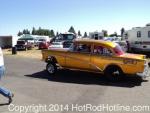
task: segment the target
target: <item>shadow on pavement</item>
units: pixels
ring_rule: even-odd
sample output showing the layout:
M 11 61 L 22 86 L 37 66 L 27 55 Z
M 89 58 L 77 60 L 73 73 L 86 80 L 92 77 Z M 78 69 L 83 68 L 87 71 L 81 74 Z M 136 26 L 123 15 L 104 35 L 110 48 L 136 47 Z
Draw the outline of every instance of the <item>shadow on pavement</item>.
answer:
M 0 103 L 0 106 L 4 106 L 9 105 L 8 103 Z
M 76 71 L 66 70 L 62 70 L 58 71 L 55 75 L 49 75 L 46 70 L 43 70 L 43 71 L 35 73 L 31 75 L 25 75 L 26 77 L 30 77 L 42 79 L 46 79 L 50 81 L 57 82 L 68 83 L 81 84 L 88 85 L 92 84 L 97 85 L 112 86 L 119 87 L 126 87 L 131 88 L 137 86 L 141 86 L 142 81 L 143 82 L 147 82 L 147 80 L 143 80 L 139 77 L 138 76 L 132 77 L 125 77 L 125 79 L 121 81 L 117 82 L 111 82 L 107 80 L 104 76 L 101 76 L 104 74 L 94 73 L 86 72 Z

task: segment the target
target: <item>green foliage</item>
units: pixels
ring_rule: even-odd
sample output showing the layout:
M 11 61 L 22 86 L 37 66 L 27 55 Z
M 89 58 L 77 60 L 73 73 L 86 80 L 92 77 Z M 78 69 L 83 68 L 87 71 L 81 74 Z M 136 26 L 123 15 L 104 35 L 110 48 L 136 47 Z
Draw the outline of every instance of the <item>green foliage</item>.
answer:
M 43 30 L 40 26 L 39 29 L 35 29 L 34 26 L 31 33 L 33 35 L 41 35 L 53 37 L 55 36 L 54 30 L 44 29 Z M 26 34 L 30 34 L 30 31 L 28 29 L 24 29 L 23 32 L 20 32 L 19 30 L 18 35 Z
M 32 35 L 36 35 L 36 31 L 34 27 L 33 27 L 32 31 Z
M 50 36 L 53 37 L 55 36 L 54 31 L 55 30 L 51 30 L 50 32 Z
M 110 37 L 114 37 L 114 36 L 118 37 L 117 33 L 115 31 L 114 33 L 109 35 Z
M 24 29 L 23 32 L 23 34 L 30 34 L 30 31 L 28 29 Z

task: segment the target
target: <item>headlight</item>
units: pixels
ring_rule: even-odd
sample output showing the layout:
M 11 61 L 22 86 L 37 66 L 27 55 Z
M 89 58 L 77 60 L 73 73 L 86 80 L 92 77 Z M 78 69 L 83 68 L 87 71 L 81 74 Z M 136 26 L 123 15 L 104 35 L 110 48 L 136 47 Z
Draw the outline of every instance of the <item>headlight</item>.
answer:
M 146 55 L 143 55 L 143 59 L 146 59 Z

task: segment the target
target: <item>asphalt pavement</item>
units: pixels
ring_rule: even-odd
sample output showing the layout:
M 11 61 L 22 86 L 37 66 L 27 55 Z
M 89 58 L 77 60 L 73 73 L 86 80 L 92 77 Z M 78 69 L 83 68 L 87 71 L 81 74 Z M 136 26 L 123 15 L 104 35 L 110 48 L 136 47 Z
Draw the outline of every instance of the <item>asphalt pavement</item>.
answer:
M 5 60 L 6 72 L 5 76 L 0 83 L 0 85 L 5 87 L 11 90 L 15 95 L 13 101 L 11 105 L 7 105 L 8 100 L 4 97 L 0 95 L 0 113 L 39 113 L 56 113 L 73 113 L 77 112 L 88 113 L 108 113 L 108 111 L 111 113 L 137 113 L 137 109 L 139 113 L 150 113 L 150 85 L 149 78 L 142 80 L 138 77 L 132 77 L 127 78 L 123 81 L 119 82 L 108 82 L 101 74 L 97 74 L 85 72 L 76 71 L 64 70 L 59 71 L 55 76 L 50 76 L 45 70 L 45 63 L 37 59 L 25 58 L 17 57 L 13 56 L 4 56 Z

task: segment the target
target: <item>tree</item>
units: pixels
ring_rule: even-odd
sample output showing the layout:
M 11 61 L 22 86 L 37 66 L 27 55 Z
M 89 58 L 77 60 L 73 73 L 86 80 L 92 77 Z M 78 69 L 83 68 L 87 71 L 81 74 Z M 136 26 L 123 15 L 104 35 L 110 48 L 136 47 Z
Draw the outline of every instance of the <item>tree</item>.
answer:
M 17 35 L 19 36 L 23 35 L 23 33 L 19 31 Z
M 40 26 L 39 29 L 37 31 L 36 35 L 42 35 L 42 30 Z
M 80 30 L 78 32 L 78 36 L 82 36 Z
M 26 30 L 24 28 L 23 33 L 24 34 L 26 34 Z
M 114 36 L 118 37 L 116 36 L 118 36 L 116 31 L 115 33 L 114 31 Z
M 36 30 L 33 26 L 32 33 L 32 35 L 36 35 Z
M 50 36 L 53 37 L 55 36 L 54 31 L 55 30 L 51 30 L 50 32 Z
M 107 30 L 102 30 L 102 31 L 104 35 L 104 37 L 108 37 L 108 33 Z
M 110 37 L 114 37 L 114 36 L 118 37 L 117 32 L 113 32 L 115 33 L 109 35 Z
M 125 29 L 123 27 L 121 30 L 121 36 L 122 38 L 125 31 Z
M 59 32 L 57 32 L 56 35 L 57 37 L 59 34 Z
M 24 29 L 23 32 L 23 34 L 30 34 L 30 31 L 28 29 Z
M 39 29 L 36 30 L 33 26 L 33 28 L 31 34 L 34 35 L 41 35 L 54 37 L 55 35 L 54 30 L 44 29 L 43 30 L 40 26 Z M 19 30 L 18 35 L 25 34 L 30 34 L 30 31 L 28 29 L 24 29 L 23 32 L 20 32 Z
M 84 38 L 87 37 L 87 32 L 84 33 Z
M 68 31 L 69 32 L 76 34 L 76 33 L 73 26 L 72 25 Z
M 26 34 L 30 34 L 30 32 L 27 28 L 26 30 Z

